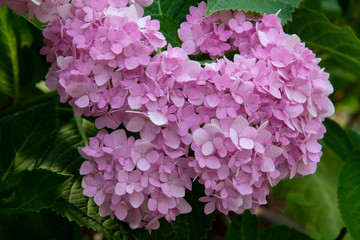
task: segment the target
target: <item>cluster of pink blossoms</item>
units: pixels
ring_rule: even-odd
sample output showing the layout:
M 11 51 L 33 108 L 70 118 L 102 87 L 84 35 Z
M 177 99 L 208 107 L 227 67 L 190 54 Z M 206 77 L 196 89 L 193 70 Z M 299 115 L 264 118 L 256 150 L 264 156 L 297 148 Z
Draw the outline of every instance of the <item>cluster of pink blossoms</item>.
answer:
M 204 18 L 207 5 L 203 2 L 197 7 L 191 7 L 186 22 L 181 24 L 178 34 L 183 43 L 182 48 L 167 46 L 167 51 L 160 51 L 166 44 L 165 38 L 159 31 L 159 22 L 143 15 L 142 7 L 151 4 L 151 0 L 136 1 L 120 0 L 75 0 L 57 7 L 44 33 L 46 46 L 41 51 L 52 65 L 47 77 L 47 87 L 58 90 L 63 102 L 68 101 L 78 115 L 96 116 L 95 126 L 100 130 L 96 137 L 90 138 L 90 145 L 79 149 L 86 161 L 81 166 L 80 173 L 85 176 L 83 181 L 84 195 L 94 198 L 101 216 L 112 216 L 128 223 L 133 228 L 158 229 L 160 218 L 164 217 L 169 221 L 174 221 L 177 215 L 190 212 L 192 207 L 184 200 L 186 188 L 190 191 L 195 180 L 204 185 L 206 195 L 199 200 L 206 203 L 204 211 L 207 215 L 216 209 L 226 214 L 230 211 L 240 213 L 249 208 L 253 213 L 259 205 L 265 204 L 269 187 L 288 177 L 300 177 L 314 172 L 321 156 L 321 146 L 318 142 L 326 131 L 321 121 L 333 114 L 334 108 L 327 96 L 334 90 L 328 80 L 329 75 L 318 66 L 319 61 L 297 36 L 284 33 L 277 15 L 251 16 L 238 11 L 221 11 Z M 197 54 L 202 52 L 217 60 L 204 66 L 197 62 L 188 59 L 188 54 Z M 224 54 L 236 50 L 233 60 L 227 59 Z M 116 130 L 110 133 L 105 128 Z
M 0 0 L 0 6 L 1 8 L 4 4 L 6 5 L 11 9 L 15 11 L 17 15 L 23 15 L 28 9 L 29 11 L 29 18 L 32 19 L 35 15 L 36 17 L 39 21 L 44 23 L 49 21 L 50 17 L 54 14 L 55 14 L 55 9 L 60 5 L 69 2 L 69 0 Z

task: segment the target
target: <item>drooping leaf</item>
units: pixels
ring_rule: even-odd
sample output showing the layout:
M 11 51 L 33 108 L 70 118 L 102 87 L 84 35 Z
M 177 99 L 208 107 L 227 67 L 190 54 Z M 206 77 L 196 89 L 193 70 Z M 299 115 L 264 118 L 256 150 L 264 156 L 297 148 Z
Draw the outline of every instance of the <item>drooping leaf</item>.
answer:
M 42 33 L 38 32 L 35 33 L 33 28 L 27 20 L 18 16 L 6 7 L 2 7 L 0 10 L 0 85 L 0 91 L 12 97 L 15 105 L 16 105 L 22 96 L 21 93 L 21 89 L 26 87 L 31 84 L 44 79 L 47 71 L 48 67 L 44 58 L 40 56 L 39 52 L 41 45 L 35 45 L 34 36 L 38 37 Z
M 266 1 L 258 0 L 208 0 L 208 7 L 206 15 L 208 16 L 217 11 L 225 9 L 231 9 L 235 10 L 252 11 L 257 12 L 263 14 L 265 13 L 270 14 L 274 14 L 281 10 L 278 16 L 280 17 L 282 24 L 284 24 L 291 19 L 292 13 L 296 7 L 300 4 L 301 0 L 270 0 Z
M 257 218 L 256 216 L 251 214 L 249 211 L 246 211 L 242 214 L 237 215 L 232 219 L 231 224 L 227 231 L 225 236 L 225 240 L 257 240 L 259 237 L 259 228 Z
M 20 25 L 17 18 L 12 18 L 13 14 L 8 8 L 4 7 L 0 9 L 0 52 L 2 53 L 0 57 L 0 90 L 5 93 L 15 98 L 19 98 L 19 84 L 20 80 L 19 73 L 20 69 L 18 55 L 18 46 L 20 45 L 19 40 L 14 27 L 17 25 Z
M 298 224 L 306 229 L 309 236 L 315 239 L 324 240 L 331 239 L 335 239 L 343 228 L 344 224 L 341 218 L 339 209 L 335 200 L 337 196 L 336 191 L 337 181 L 337 177 L 343 164 L 342 160 L 338 158 L 336 154 L 324 146 L 323 147 L 323 155 L 315 174 L 296 179 L 288 180 L 280 182 L 273 190 L 277 197 L 284 197 L 286 200 L 286 208 L 285 213 Z
M 263 240 L 275 240 L 273 239 L 280 240 L 312 240 L 312 238 L 308 236 L 303 233 L 296 230 L 292 228 L 290 228 L 284 225 L 277 225 L 267 228 L 260 233 L 260 239 Z
M 345 160 L 348 156 L 352 149 L 352 145 L 346 133 L 335 121 L 328 119 L 327 118 L 324 122 L 327 131 L 324 137 L 324 141 L 327 146 L 331 149 L 343 160 Z
M 344 26 L 346 27 L 340 28 L 335 26 L 322 14 L 313 10 L 307 9 L 297 9 L 293 15 L 293 21 L 288 26 L 288 32 L 296 34 L 311 47 L 320 49 L 326 52 L 344 68 L 358 75 L 360 74 L 360 41 L 350 27 Z
M 19 171 L 31 169 L 38 164 L 41 159 L 46 153 L 50 143 L 52 135 L 56 129 L 57 123 L 56 119 L 55 102 L 51 101 L 31 108 L 25 111 L 4 117 L 0 121 L 0 154 L 1 158 L 0 165 L 0 178 L 4 181 L 9 176 Z
M 360 219 L 360 151 L 354 151 L 348 158 L 342 169 L 339 177 L 338 194 L 338 198 L 340 211 L 343 219 L 353 239 L 360 239 L 360 231 L 359 227 Z
M 49 207 L 58 199 L 68 182 L 70 176 L 58 174 L 48 170 L 42 169 L 35 169 L 30 171 L 23 171 L 13 175 L 5 181 L 0 182 L 0 214 L 20 213 L 34 211 L 38 211 L 41 209 Z

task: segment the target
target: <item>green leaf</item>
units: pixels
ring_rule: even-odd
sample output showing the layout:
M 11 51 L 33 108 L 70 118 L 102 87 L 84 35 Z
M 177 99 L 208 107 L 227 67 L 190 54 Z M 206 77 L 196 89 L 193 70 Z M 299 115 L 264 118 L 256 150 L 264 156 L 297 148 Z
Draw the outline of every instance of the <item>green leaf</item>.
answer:
M 4 117 L 0 121 L 0 154 L 1 158 L 0 165 L 0 178 L 4 181 L 9 176 L 22 170 L 26 170 L 34 168 L 45 154 L 48 148 L 52 135 L 56 129 L 57 125 L 55 107 L 55 102 L 51 101 L 34 107 L 22 112 L 20 112 Z
M 327 148 L 323 146 L 323 155 L 315 174 L 296 179 L 288 180 L 280 182 L 273 190 L 276 196 L 286 198 L 286 208 L 285 213 L 292 219 L 301 226 L 305 227 L 308 235 L 315 239 L 321 239 L 326 240 L 331 239 L 335 239 L 344 225 L 340 215 L 336 200 L 337 196 L 336 192 L 337 180 L 343 161 L 337 157 L 338 156 Z
M 312 238 L 308 236 L 303 233 L 296 230 L 283 225 L 277 225 L 267 228 L 260 233 L 260 239 L 263 240 L 275 240 L 273 239 L 280 240 L 312 240 Z
M 231 224 L 227 231 L 225 236 L 225 240 L 255 240 L 259 238 L 259 228 L 257 218 L 256 216 L 251 214 L 249 211 L 245 211 L 243 214 L 237 215 L 232 219 Z
M 162 32 L 166 39 L 167 43 L 171 44 L 174 47 L 178 46 L 179 47 L 181 46 L 182 42 L 179 38 L 177 32 L 177 31 L 180 27 L 179 23 L 176 22 L 174 18 L 167 14 L 153 14 L 152 17 L 160 21 L 161 25 L 160 26 L 160 31 Z
M 39 52 L 41 45 L 36 45 L 41 32 L 39 31 L 34 32 L 34 27 L 22 17 L 17 16 L 14 12 L 9 10 L 6 6 L 0 9 L 0 77 L 0 91 L 12 97 L 15 106 L 20 101 L 23 96 L 21 90 L 30 85 L 45 78 L 45 75 L 48 70 L 48 66 L 44 57 L 40 56 Z
M 360 151 L 354 151 L 348 158 L 342 169 L 339 177 L 338 196 L 339 206 L 342 217 L 345 223 L 348 228 L 349 232 L 353 239 L 360 239 L 360 230 L 359 226 L 360 220 Z
M 352 145 L 346 133 L 335 121 L 328 119 L 327 118 L 324 122 L 325 128 L 326 126 L 327 131 L 323 139 L 326 145 L 331 149 L 343 160 L 345 160 L 348 156 L 352 149 Z
M 13 17 L 13 14 L 8 8 L 4 7 L 0 9 L 0 52 L 2 53 L 0 57 L 0 91 L 1 91 L 17 99 L 19 96 L 19 84 L 20 80 L 19 77 L 20 73 L 19 73 L 18 50 L 19 40 L 17 35 L 15 26 L 20 25 L 20 21 L 15 21 L 18 19 Z
M 203 210 L 204 204 L 199 202 L 198 199 L 204 190 L 194 184 L 192 192 L 187 192 L 187 199 L 193 208 L 192 212 L 186 215 L 181 215 L 177 217 L 175 222 L 169 223 L 163 220 L 160 229 L 152 232 L 151 237 L 146 230 L 131 230 L 126 223 L 107 217 L 100 217 L 98 213 L 98 208 L 92 198 L 87 197 L 82 194 L 83 190 L 81 183 L 83 176 L 79 176 L 79 170 L 81 163 L 85 160 L 78 154 L 78 147 L 84 145 L 76 123 L 73 120 L 71 123 L 62 127 L 56 137 L 54 143 L 47 156 L 39 167 L 62 173 L 71 174 L 74 176 L 73 180 L 57 202 L 53 206 L 54 210 L 59 213 L 82 226 L 86 226 L 95 230 L 102 234 L 109 239 L 167 239 L 190 240 L 203 239 L 206 235 L 207 230 L 211 227 L 214 214 L 208 215 L 204 215 Z M 86 137 L 95 135 L 94 126 L 87 121 L 83 120 L 82 127 Z
M 349 139 L 354 150 L 359 150 L 360 152 L 360 135 L 356 132 L 352 130 L 347 130 L 346 133 Z
M 325 51 L 344 68 L 358 75 L 360 74 L 360 42 L 350 27 L 346 27 L 340 28 L 335 26 L 322 14 L 310 9 L 297 9 L 293 16 L 293 21 L 288 26 L 288 32 L 296 34 L 311 47 Z
M 1 198 L 0 205 L 0 214 L 19 213 L 33 211 L 39 211 L 40 209 L 50 207 L 61 194 L 67 184 L 70 177 L 66 175 L 62 175 L 43 169 L 36 169 L 29 171 L 23 171 L 12 176 L 4 182 L 0 182 L 0 194 Z
M 296 7 L 300 4 L 301 0 L 270 0 L 266 1 L 260 0 L 208 0 L 208 7 L 207 11 L 206 16 L 208 16 L 217 11 L 227 9 L 227 10 L 231 9 L 235 10 L 252 11 L 257 12 L 263 14 L 265 13 L 270 14 L 274 14 L 281 10 L 278 16 L 280 17 L 282 24 L 284 24 L 291 19 L 291 15 L 295 7 Z
M 180 23 L 185 21 L 186 19 L 186 15 L 189 14 L 189 10 L 190 6 L 198 6 L 196 5 L 202 1 L 200 0 L 154 0 L 152 5 L 148 6 L 150 7 L 145 8 L 145 14 L 143 15 L 151 15 L 156 14 L 161 15 L 166 14 L 173 18 L 176 22 L 180 24 Z
M 30 20 L 28 17 L 28 12 L 27 12 L 23 15 L 24 19 L 25 19 L 35 27 L 39 30 L 42 31 L 43 31 L 46 25 L 47 24 L 45 24 L 41 22 L 34 16 L 33 19 Z

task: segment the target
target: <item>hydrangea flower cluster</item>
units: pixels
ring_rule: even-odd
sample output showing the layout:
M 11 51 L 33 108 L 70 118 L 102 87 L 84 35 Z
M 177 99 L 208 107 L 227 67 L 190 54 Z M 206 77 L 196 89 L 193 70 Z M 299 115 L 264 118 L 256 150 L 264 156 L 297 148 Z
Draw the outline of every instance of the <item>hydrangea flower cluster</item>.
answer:
M 1 8 L 4 4 L 6 5 L 11 9 L 15 11 L 17 15 L 23 15 L 28 9 L 29 11 L 29 19 L 32 19 L 35 15 L 37 19 L 41 22 L 45 23 L 49 21 L 50 17 L 55 14 L 55 8 L 56 8 L 60 5 L 69 2 L 69 0 L 0 0 L 0 6 Z
M 84 194 L 89 197 L 93 197 L 101 216 L 111 216 L 128 223 L 133 228 L 158 229 L 160 217 L 172 222 L 177 215 L 190 212 L 192 207 L 184 200 L 186 189 L 191 191 L 193 180 L 204 185 L 204 196 L 199 199 L 205 203 L 204 213 L 209 214 L 216 210 L 226 214 L 230 211 L 240 213 L 249 208 L 253 213 L 259 205 L 265 204 L 269 187 L 288 177 L 292 178 L 314 173 L 321 156 L 321 146 L 318 142 L 326 131 L 321 121 L 333 114 L 334 108 L 328 97 L 334 90 L 328 80 L 329 75 L 318 66 L 319 60 L 297 36 L 284 33 L 279 18 L 275 15 L 256 16 L 238 11 L 219 11 L 205 18 L 206 2 L 190 8 L 190 13 L 178 31 L 179 36 L 183 43 L 181 48 L 168 45 L 165 51 L 159 50 L 166 45 L 165 37 L 159 32 L 160 24 L 148 16 L 143 17 L 143 7 L 152 4 L 151 0 L 132 1 L 124 0 L 75 0 L 57 6 L 48 26 L 43 32 L 46 46 L 41 51 L 52 64 L 46 83 L 49 88 L 58 90 L 62 100 L 74 107 L 77 115 L 94 116 L 96 128 L 101 129 L 96 136 L 90 139 L 90 145 L 78 150 L 85 159 L 79 173 L 85 176 L 83 180 Z M 217 60 L 203 65 L 191 60 L 187 57 L 201 52 Z M 232 61 L 224 56 L 227 52 L 236 52 Z M 103 128 L 114 129 L 111 133 Z

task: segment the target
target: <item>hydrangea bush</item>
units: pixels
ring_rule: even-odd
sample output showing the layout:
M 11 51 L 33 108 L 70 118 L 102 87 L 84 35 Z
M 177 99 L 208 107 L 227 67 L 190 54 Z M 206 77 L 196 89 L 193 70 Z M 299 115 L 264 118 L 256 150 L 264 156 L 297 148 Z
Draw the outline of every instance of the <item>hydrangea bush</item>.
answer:
M 146 7 L 152 6 L 153 0 L 18 0 L 12 1 L 0 0 L 0 7 L 5 5 L 20 15 L 28 11 L 28 19 L 36 18 L 47 25 L 43 30 L 44 44 L 40 51 L 51 65 L 46 77 L 46 86 L 60 94 L 60 102 L 69 104 L 74 110 L 76 116 L 94 120 L 98 134 L 89 138 L 89 145 L 77 148 L 83 160 L 78 172 L 83 176 L 81 184 L 85 196 L 93 199 L 98 208 L 98 215 L 127 223 L 131 229 L 145 228 L 149 233 L 161 227 L 160 219 L 172 222 L 180 215 L 190 213 L 193 207 L 186 199 L 187 194 L 192 191 L 194 183 L 198 182 L 203 188 L 199 201 L 204 203 L 203 213 L 210 214 L 216 211 L 226 215 L 230 212 L 241 214 L 247 209 L 254 215 L 258 207 L 267 203 L 266 198 L 272 188 L 282 180 L 296 178 L 315 173 L 322 154 L 322 147 L 319 143 L 326 131 L 323 121 L 334 114 L 334 107 L 328 96 L 334 91 L 328 75 L 319 65 L 320 60 L 297 35 L 285 33 L 279 17 L 280 10 L 273 14 L 220 9 L 209 13 L 207 2 L 201 2 L 190 7 L 185 20 L 177 31 L 181 44 L 175 47 L 168 43 L 161 29 L 161 22 L 146 14 Z

